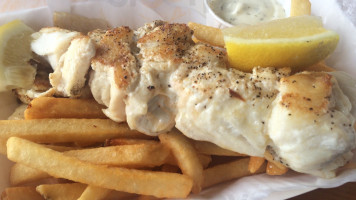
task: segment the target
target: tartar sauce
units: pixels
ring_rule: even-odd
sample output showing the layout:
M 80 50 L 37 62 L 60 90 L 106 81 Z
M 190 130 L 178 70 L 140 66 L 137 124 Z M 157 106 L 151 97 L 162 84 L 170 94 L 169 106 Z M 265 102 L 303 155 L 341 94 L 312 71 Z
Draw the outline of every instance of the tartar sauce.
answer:
M 286 17 L 285 11 L 281 5 L 275 0 L 211 0 L 209 5 L 213 12 L 225 21 L 230 23 L 234 25 L 243 24 L 256 24 L 258 23 Z

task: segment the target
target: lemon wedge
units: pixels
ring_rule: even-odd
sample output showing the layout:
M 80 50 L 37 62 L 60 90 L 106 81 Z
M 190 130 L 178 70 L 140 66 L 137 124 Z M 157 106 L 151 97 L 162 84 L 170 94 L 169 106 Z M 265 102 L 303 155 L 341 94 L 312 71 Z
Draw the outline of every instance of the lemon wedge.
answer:
M 251 71 L 253 67 L 259 66 L 264 67 L 274 67 L 278 68 L 285 67 L 290 67 L 294 70 L 300 70 L 311 65 L 315 64 L 324 59 L 335 50 L 339 39 L 338 34 L 324 28 L 320 18 L 313 16 L 301 16 L 299 17 L 293 17 L 271 21 L 266 23 L 250 26 L 239 26 L 223 29 L 224 39 L 230 65 L 243 71 Z
M 32 53 L 30 45 L 31 41 L 31 35 L 34 31 L 29 27 L 19 20 L 16 20 L 0 26 L 0 92 L 9 90 L 15 88 L 24 88 L 28 89 L 32 86 L 36 73 L 36 69 L 27 63 L 31 58 Z

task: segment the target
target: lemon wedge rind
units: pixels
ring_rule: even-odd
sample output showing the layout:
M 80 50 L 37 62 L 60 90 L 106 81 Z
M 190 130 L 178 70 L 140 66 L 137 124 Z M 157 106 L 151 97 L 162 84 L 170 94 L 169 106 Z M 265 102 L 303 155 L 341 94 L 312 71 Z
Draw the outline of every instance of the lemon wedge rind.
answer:
M 29 27 L 19 20 L 15 20 L 1 26 L 0 27 L 0 92 L 9 90 L 15 88 L 23 88 L 27 89 L 31 87 L 33 83 L 36 73 L 36 69 L 29 64 L 28 63 L 32 56 L 32 52 L 30 47 L 31 35 L 34 31 Z

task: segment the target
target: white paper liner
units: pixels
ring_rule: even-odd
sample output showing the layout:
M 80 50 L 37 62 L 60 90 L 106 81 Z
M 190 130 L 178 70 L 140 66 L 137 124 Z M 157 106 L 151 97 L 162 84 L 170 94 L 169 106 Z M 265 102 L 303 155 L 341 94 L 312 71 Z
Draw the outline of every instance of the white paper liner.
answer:
M 179 1 L 171 0 L 164 1 L 158 0 L 133 1 L 119 0 L 92 1 L 73 3 L 69 0 L 61 1 L 54 1 L 48 0 L 50 8 L 45 7 L 3 14 L 0 15 L 0 24 L 16 19 L 21 19 L 36 30 L 44 26 L 48 26 L 52 25 L 51 14 L 54 11 L 65 11 L 89 17 L 100 18 L 104 18 L 113 26 L 120 26 L 125 25 L 134 28 L 141 26 L 145 23 L 158 19 L 163 19 L 172 22 L 184 22 L 193 21 L 201 23 L 205 23 L 204 16 L 206 12 L 202 1 L 186 0 Z M 356 169 L 348 169 L 343 171 L 339 176 L 333 179 L 323 179 L 316 177 L 290 172 L 282 176 L 255 175 L 226 183 L 204 190 L 200 195 L 192 195 L 190 199 L 242 199 L 246 200 L 263 199 L 273 192 L 290 191 L 307 191 L 316 188 L 325 188 L 336 187 L 348 182 L 356 181 Z M 346 18 L 341 10 L 338 6 L 336 0 L 311 0 L 312 4 L 312 13 L 322 17 L 326 27 L 334 30 L 340 34 L 340 42 L 335 53 L 328 60 L 328 64 L 338 69 L 345 71 L 355 78 L 356 76 L 356 30 L 351 21 Z M 17 104 L 15 99 L 11 93 L 0 93 L 0 119 L 6 119 L 13 111 Z M 11 163 L 5 157 L 0 155 L 0 192 L 9 185 L 8 177 Z M 356 156 L 354 156 L 354 162 L 356 162 Z

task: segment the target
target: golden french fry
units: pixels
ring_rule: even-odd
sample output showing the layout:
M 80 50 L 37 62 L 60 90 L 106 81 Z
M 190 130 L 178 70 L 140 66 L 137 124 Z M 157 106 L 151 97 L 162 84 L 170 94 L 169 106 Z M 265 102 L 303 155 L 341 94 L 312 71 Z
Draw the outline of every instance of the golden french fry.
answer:
M 182 134 L 176 130 L 170 132 L 165 134 L 159 134 L 159 138 L 162 143 L 171 149 L 172 153 L 176 159 L 179 167 L 183 173 L 187 175 L 193 179 L 194 183 L 192 191 L 195 193 L 199 193 L 201 191 L 201 187 L 203 180 L 203 168 L 202 164 L 199 159 L 198 155 L 193 146 L 190 142 L 188 138 L 187 138 Z
M 79 200 L 96 200 L 105 199 L 107 196 L 111 191 L 112 190 L 104 188 L 88 185 L 90 186 L 87 186 L 83 193 L 81 195 L 78 199 Z
M 15 163 L 11 168 L 10 175 L 10 184 L 13 186 L 31 182 L 42 179 L 51 177 L 50 175 L 46 173 L 41 171 L 27 166 L 19 163 Z
M 160 198 L 157 198 L 153 196 L 141 195 L 136 199 L 139 200 L 160 200 Z
M 309 0 L 291 0 L 291 5 L 290 16 L 295 16 L 310 15 L 311 13 L 311 4 Z
M 73 142 L 77 141 L 88 142 L 99 142 L 104 141 L 109 138 L 123 137 L 132 138 L 150 138 L 150 137 L 129 128 L 126 123 L 117 123 L 108 119 L 36 119 L 32 120 L 0 120 L 0 138 L 4 138 L 6 139 L 13 136 L 24 138 L 35 142 L 46 143 L 50 143 Z
M 198 157 L 204 169 L 208 167 L 212 160 L 212 157 L 210 155 L 200 154 L 199 152 Z
M 277 167 L 283 170 L 285 170 L 286 167 L 281 163 L 275 160 L 274 159 L 271 153 L 267 151 L 265 151 L 264 155 L 266 160 L 271 163 L 272 163 Z
M 75 158 L 63 155 L 62 153 L 46 148 L 40 145 L 27 140 L 15 137 L 10 137 L 7 142 L 7 154 L 9 159 L 15 162 L 18 162 L 43 171 L 55 177 L 59 177 L 95 186 L 126 192 L 146 195 L 150 195 L 163 198 L 183 198 L 187 197 L 191 190 L 193 183 L 189 176 L 174 173 L 156 172 L 147 171 L 114 167 L 109 167 L 102 165 L 97 165 L 81 161 Z
M 265 161 L 265 159 L 263 157 L 259 157 L 251 156 L 249 162 L 248 169 L 251 173 L 255 173 L 257 170 L 261 168 Z
M 77 183 L 68 183 L 66 184 L 48 184 L 40 185 L 36 187 L 37 192 L 41 194 L 45 199 L 58 200 L 76 200 L 80 197 L 84 190 L 85 190 L 86 186 L 85 184 Z
M 248 170 L 249 158 L 244 158 L 224 164 L 217 165 L 213 167 L 204 170 L 204 177 L 203 188 L 206 188 L 216 184 L 235 179 L 246 176 L 253 175 L 253 173 L 252 173 Z M 264 172 L 265 168 L 266 167 L 262 167 L 255 173 L 260 173 Z
M 96 148 L 87 149 L 75 150 L 64 152 L 64 155 L 78 158 L 79 160 L 97 164 L 116 166 L 134 168 L 159 166 L 165 163 L 166 159 L 170 154 L 170 150 L 161 144 L 157 143 L 158 144 L 138 144 L 118 146 L 112 146 Z
M 204 25 L 192 22 L 189 22 L 188 24 L 189 28 L 193 30 L 194 32 L 194 37 L 199 41 L 210 44 L 214 46 L 224 47 L 225 46 L 224 39 L 223 35 L 220 29 Z
M 288 170 L 288 168 L 284 166 L 282 167 L 277 166 L 275 163 L 276 162 L 272 162 L 268 161 L 267 163 L 266 172 L 269 175 L 281 175 L 285 174 Z
M 7 139 L 4 138 L 0 138 L 0 154 L 6 155 L 7 149 L 6 150 L 6 145 Z
M 28 105 L 26 104 L 21 104 L 21 105 L 17 107 L 13 113 L 8 117 L 8 120 L 21 120 L 25 119 L 24 116 L 24 112 L 27 108 Z
M 2 192 L 1 197 L 0 199 L 3 200 L 43 200 L 43 199 L 39 193 L 37 193 L 35 187 L 27 186 L 29 187 L 13 187 L 7 188 Z
M 320 72 L 322 71 L 327 72 L 331 72 L 336 70 L 328 66 L 323 62 L 320 62 L 316 64 L 308 67 L 304 70 L 307 71 L 313 71 Z
M 159 166 L 165 163 L 170 154 L 170 150 L 161 144 L 157 143 L 155 144 L 138 144 L 134 145 L 114 146 L 86 149 L 75 150 L 67 151 L 63 153 L 64 155 L 78 158 L 79 160 L 88 162 L 96 164 L 125 167 L 135 168 L 150 167 Z M 10 183 L 13 185 L 17 185 L 30 182 L 41 179 L 50 177 L 50 175 L 40 170 L 32 168 L 28 166 L 21 164 L 17 163 L 11 168 L 10 179 Z M 50 148 L 53 146 L 49 146 Z
M 215 144 L 208 142 L 204 141 L 200 141 L 192 140 L 194 146 L 197 151 L 197 152 L 208 155 L 228 156 L 246 156 L 246 155 L 231 151 L 220 147 Z
M 178 166 L 176 165 L 167 164 L 163 164 L 161 167 L 161 171 L 165 172 L 178 173 L 180 172 L 180 170 Z
M 89 18 L 82 16 L 64 12 L 54 12 L 53 15 L 53 22 L 54 26 L 70 30 L 78 31 L 79 32 L 86 33 L 92 30 L 97 29 L 103 29 L 105 30 L 110 28 L 110 26 L 106 20 L 101 19 Z
M 109 139 L 105 141 L 105 146 L 123 145 L 141 144 L 156 144 L 160 142 L 154 140 L 150 140 L 136 139 L 124 138 L 115 138 L 113 139 Z
M 96 102 L 94 99 L 77 99 L 65 98 L 43 97 L 39 97 L 31 101 L 24 113 L 26 119 L 33 119 L 56 118 L 82 118 L 93 119 L 98 118 L 105 119 L 107 118 L 102 111 L 104 107 Z

